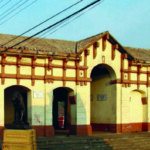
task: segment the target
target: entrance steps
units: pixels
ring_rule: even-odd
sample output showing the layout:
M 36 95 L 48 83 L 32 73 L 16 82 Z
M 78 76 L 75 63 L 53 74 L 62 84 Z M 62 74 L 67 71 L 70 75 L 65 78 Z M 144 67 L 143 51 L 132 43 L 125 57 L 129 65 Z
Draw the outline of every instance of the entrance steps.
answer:
M 150 150 L 150 132 L 146 132 L 128 133 L 119 133 L 121 134 L 111 133 L 93 132 L 93 135 L 91 136 L 77 136 L 62 134 L 55 135 L 54 137 L 38 137 L 36 138 L 37 146 L 37 150 Z M 0 138 L 0 150 L 1 150 L 2 140 L 2 138 Z
M 112 148 L 101 138 L 92 137 L 88 136 L 71 136 L 57 135 L 54 137 L 37 137 L 37 150 L 112 150 Z
M 129 133 L 123 133 L 119 134 L 113 133 L 95 133 L 97 132 L 93 133 L 94 138 L 95 137 L 98 137 L 103 138 L 106 143 L 109 144 L 110 148 L 111 146 L 113 150 L 150 150 L 150 134 L 149 132 L 145 132 Z

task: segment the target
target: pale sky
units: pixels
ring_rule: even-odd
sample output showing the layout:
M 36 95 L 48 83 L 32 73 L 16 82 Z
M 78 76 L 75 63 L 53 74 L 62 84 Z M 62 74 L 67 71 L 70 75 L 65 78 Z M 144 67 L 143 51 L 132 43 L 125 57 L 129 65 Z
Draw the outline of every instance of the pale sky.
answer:
M 102 32 L 109 31 L 112 36 L 119 42 L 124 46 L 128 46 L 140 48 L 145 48 L 150 49 L 150 43 L 149 39 L 150 31 L 150 0 L 103 0 L 100 4 L 94 8 L 86 11 L 86 13 L 72 21 L 66 25 L 60 28 L 55 32 L 51 34 L 50 33 L 44 36 L 45 38 L 58 39 L 77 41 L 94 35 Z M 21 8 L 35 1 L 31 6 L 22 11 L 14 17 L 11 17 L 13 14 L 6 16 L 6 12 L 8 13 L 7 9 L 11 8 L 14 4 L 20 1 L 20 0 L 0 0 L 0 33 L 18 35 L 48 18 L 64 9 L 79 0 L 21 0 L 23 1 L 30 1 L 21 7 Z M 79 5 L 75 7 L 56 18 L 50 21 L 33 31 L 26 35 L 29 36 L 56 22 L 60 20 L 86 5 L 94 1 L 95 0 L 83 0 Z M 7 22 L 3 23 L 7 18 L 11 18 Z M 7 5 L 3 6 L 7 1 L 9 2 Z

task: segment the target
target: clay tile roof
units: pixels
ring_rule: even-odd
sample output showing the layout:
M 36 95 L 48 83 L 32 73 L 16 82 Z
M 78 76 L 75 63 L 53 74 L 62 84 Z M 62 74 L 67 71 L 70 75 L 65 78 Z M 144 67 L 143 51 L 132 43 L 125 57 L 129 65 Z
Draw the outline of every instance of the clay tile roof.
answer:
M 58 53 L 76 53 L 82 51 L 82 50 L 87 48 L 88 46 L 102 37 L 109 32 L 107 31 L 90 37 L 76 42 L 77 41 L 70 41 L 54 39 L 39 38 L 35 37 L 29 40 L 24 42 L 14 48 L 24 49 L 27 49 L 31 51 L 42 51 Z M 124 51 L 132 55 L 136 58 L 142 60 L 150 60 L 150 51 L 149 49 L 145 49 L 128 47 L 121 47 L 125 50 Z M 16 37 L 16 35 L 0 34 L 0 46 L 3 44 Z M 22 36 L 17 39 L 5 45 L 6 47 L 10 47 L 15 44 L 27 38 L 26 36 Z M 111 36 L 114 42 L 119 44 L 119 43 Z
M 136 58 L 141 60 L 150 61 L 150 49 L 134 48 L 132 47 L 125 47 L 125 49 L 126 49 Z
M 77 49 L 78 51 L 83 49 L 84 48 L 90 44 L 88 43 L 90 43 L 95 40 L 100 38 L 100 36 L 101 38 L 104 33 L 100 33 L 100 34 L 95 35 L 85 39 L 81 40 L 77 42 Z
M 35 37 L 31 39 L 26 41 L 15 47 L 13 48 L 19 48 L 21 49 L 26 48 L 30 50 L 41 51 L 57 52 L 58 54 L 58 52 L 65 53 L 75 53 L 75 50 L 76 42 L 72 41 L 59 40 L 55 39 L 38 38 L 37 38 Z M 0 35 L 0 45 L 1 45 L 12 39 L 16 37 L 15 35 L 1 34 Z M 15 44 L 23 40 L 28 37 L 22 36 L 17 39 L 5 45 L 4 47 L 10 47 Z
M 96 39 L 100 38 L 103 34 L 104 33 L 101 33 L 90 37 L 76 42 L 77 41 L 70 41 L 54 39 L 38 38 L 35 37 L 31 39 L 26 41 L 15 47 L 13 48 L 26 49 L 37 51 L 45 51 L 61 53 L 75 53 L 86 47 L 93 41 Z M 16 37 L 17 37 L 16 35 L 0 34 L 0 45 L 1 45 L 7 42 Z M 6 48 L 10 47 L 15 44 L 27 38 L 26 36 L 21 36 L 15 40 L 5 45 Z

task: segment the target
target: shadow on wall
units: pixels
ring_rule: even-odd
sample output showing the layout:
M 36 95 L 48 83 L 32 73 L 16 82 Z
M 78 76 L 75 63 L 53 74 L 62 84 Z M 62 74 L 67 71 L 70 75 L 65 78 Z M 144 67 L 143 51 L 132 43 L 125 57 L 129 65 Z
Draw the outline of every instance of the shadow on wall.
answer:
M 4 94 L 4 112 L 5 110 L 4 114 L 5 118 L 4 116 L 5 120 L 4 119 L 5 123 L 5 127 L 7 128 L 9 124 L 11 124 L 14 120 L 14 109 L 12 101 L 12 98 L 15 91 L 17 91 L 22 95 L 24 104 L 25 106 L 26 111 L 24 117 L 23 116 L 23 120 L 25 123 L 28 119 L 30 122 L 31 118 L 31 101 L 30 96 L 31 98 L 31 93 L 29 89 L 23 86 L 19 86 L 15 85 L 17 86 L 11 86 L 5 89 Z
M 110 84 L 110 81 L 116 79 L 116 75 L 114 71 L 110 66 L 104 64 L 100 64 L 96 66 L 92 69 L 91 76 L 92 80 L 91 85 L 91 124 L 93 128 L 93 131 L 99 131 L 116 132 L 116 93 L 117 91 L 115 83 L 114 85 Z

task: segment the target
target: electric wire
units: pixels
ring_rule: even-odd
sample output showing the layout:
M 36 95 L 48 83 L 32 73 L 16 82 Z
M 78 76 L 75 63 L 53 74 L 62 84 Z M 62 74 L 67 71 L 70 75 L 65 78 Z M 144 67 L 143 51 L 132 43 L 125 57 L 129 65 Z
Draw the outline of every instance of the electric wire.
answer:
M 17 11 L 15 10 L 19 8 L 29 1 L 30 0 L 25 0 L 22 4 L 22 1 L 19 1 L 16 5 L 16 3 L 10 8 L 6 10 L 1 14 L 0 15 L 0 20 L 3 20 L 4 19 L 9 15 L 15 11 Z M 21 3 L 21 4 L 20 5 L 20 3 Z M 19 5 L 18 6 L 18 4 L 19 4 Z
M 17 43 L 10 47 L 11 48 L 15 47 L 15 46 L 19 45 L 24 42 L 34 37 L 47 30 L 51 28 L 64 21 L 65 20 L 66 20 L 72 17 L 73 16 L 74 16 L 79 13 L 88 8 L 101 1 L 102 0 L 97 0 L 89 4 L 77 11 L 68 16 L 53 24 L 47 27 L 40 31 L 25 39 Z M 6 50 L 0 52 L 4 52 L 8 50 L 7 48 Z
M 71 8 L 83 1 L 84 0 L 79 0 L 79 1 L 64 9 L 58 13 L 54 15 L 40 23 L 36 25 L 28 30 L 24 32 L 18 36 L 1 45 L 0 44 L 0 48 L 2 46 L 4 46 L 9 43 L 17 39 L 23 35 L 38 27 L 43 24 L 57 16 L 61 14 Z
M 4 11 L 0 14 L 0 17 L 4 15 L 5 13 L 10 12 L 8 11 L 12 9 L 18 4 L 22 2 L 20 1 L 14 4 L 10 7 Z
M 37 1 L 39 0 L 34 0 L 34 1 L 21 9 L 14 14 L 12 15 L 8 18 L 1 22 L 0 25 L 4 24 L 5 23 L 15 16 L 20 13 L 24 10 L 32 5 Z
M 11 1 L 12 0 L 9 0 L 1 6 L 0 5 L 0 9 L 1 9 L 8 5 Z
M 57 26 L 52 27 L 51 30 L 47 30 L 39 34 L 39 37 L 41 38 L 31 38 L 30 41 L 29 40 L 27 44 L 24 45 L 26 48 L 26 45 L 28 44 L 32 45 L 38 41 L 42 38 L 46 37 L 46 35 L 48 35 L 52 33 L 56 31 L 58 29 L 54 29 L 60 26 L 63 22 L 60 22 L 62 23 L 55 25 Z M 49 33 L 50 31 L 51 33 Z M 53 32 L 53 30 L 54 30 L 54 31 Z
M 72 18 L 74 19 L 67 22 L 62 25 L 60 23 L 60 27 L 49 33 L 49 31 L 47 31 L 45 36 L 44 37 L 44 38 L 49 35 L 54 33 L 60 29 L 67 25 L 71 22 L 77 19 L 82 16 L 88 11 L 94 8 L 100 4 L 98 3 L 102 3 L 104 1 L 102 0 L 101 1 L 93 6 L 94 7 L 89 8 L 89 10 L 87 10 L 84 12 L 83 12 L 74 18 Z
M 84 12 L 83 12 L 77 16 L 73 18 L 74 19 L 67 21 L 69 22 L 64 23 L 64 22 L 61 23 L 56 26 L 56 29 L 53 29 L 53 28 L 50 30 L 45 31 L 44 33 L 40 34 L 40 37 L 45 38 L 47 38 L 45 37 L 56 32 L 60 29 L 67 25 L 71 22 L 77 19 L 83 15 L 88 11 L 96 7 L 101 3 L 105 0 L 103 0 L 99 2 Z M 35 42 L 40 40 L 40 38 L 35 38 L 37 39 L 34 39 L 27 44 L 30 44 L 35 43 Z M 27 45 L 26 43 L 25 47 Z M 57 27 L 58 25 L 58 29 Z

